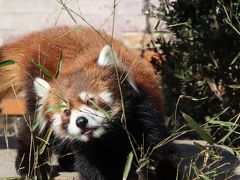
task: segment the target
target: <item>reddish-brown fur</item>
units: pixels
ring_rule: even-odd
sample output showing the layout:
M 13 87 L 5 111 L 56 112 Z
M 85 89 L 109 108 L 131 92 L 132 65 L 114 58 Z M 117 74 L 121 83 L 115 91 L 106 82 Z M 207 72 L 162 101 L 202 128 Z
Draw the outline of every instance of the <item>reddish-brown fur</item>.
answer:
M 4 45 L 1 49 L 1 60 L 13 60 L 17 62 L 17 64 L 5 67 L 0 69 L 0 97 L 3 97 L 11 91 L 12 85 L 17 92 L 23 89 L 24 83 L 27 75 L 26 73 L 33 65 L 32 60 L 43 65 L 50 70 L 53 75 L 55 74 L 58 66 L 60 52 L 62 49 L 62 57 L 63 61 L 61 74 L 67 74 L 72 72 L 80 67 L 86 68 L 96 63 L 101 48 L 111 41 L 111 37 L 101 32 L 97 32 L 91 29 L 82 27 L 75 28 L 73 27 L 57 27 L 39 32 L 33 33 L 15 42 Z M 161 111 L 163 107 L 163 101 L 159 84 L 159 79 L 154 75 L 154 71 L 151 66 L 146 66 L 140 57 L 140 53 L 128 50 L 119 40 L 112 40 L 113 48 L 116 52 L 120 60 L 128 67 L 132 70 L 132 75 L 135 82 L 153 96 Z M 96 67 L 95 72 L 93 69 L 90 75 L 98 74 Z M 35 76 L 39 76 L 39 71 L 37 72 L 31 72 Z
M 102 32 L 97 32 L 92 29 L 81 27 L 57 27 L 39 32 L 33 33 L 15 42 L 6 44 L 0 48 L 0 61 L 9 60 L 13 60 L 17 62 L 16 64 L 7 66 L 0 68 L 0 99 L 5 97 L 11 93 L 13 88 L 18 94 L 21 90 L 26 93 L 27 109 L 30 118 L 29 122 L 34 123 L 36 114 L 38 121 L 44 124 L 34 132 L 34 144 L 39 145 L 39 139 L 42 139 L 48 126 L 52 126 L 54 139 L 52 146 L 56 147 L 55 151 L 62 157 L 67 153 L 77 150 L 72 158 L 66 157 L 59 163 L 68 169 L 72 167 L 87 179 L 94 179 L 94 177 L 100 177 L 97 179 L 121 179 L 126 157 L 132 149 L 129 143 L 129 138 L 123 128 L 119 124 L 122 119 L 123 110 L 119 90 L 118 73 L 123 74 L 123 77 L 127 77 L 121 87 L 123 93 L 124 107 L 126 107 L 125 113 L 128 130 L 133 137 L 136 144 L 140 144 L 144 137 L 144 148 L 149 150 L 168 136 L 168 132 L 163 122 L 163 98 L 162 91 L 159 85 L 159 78 L 155 75 L 153 67 L 143 62 L 149 60 L 148 56 L 144 59 L 142 59 L 140 52 L 128 50 L 120 41 L 111 38 Z M 107 111 L 111 121 L 107 122 L 107 117 L 103 117 L 106 122 L 99 127 L 104 129 L 104 133 L 99 137 L 89 137 L 89 140 L 85 142 L 78 138 L 82 136 L 82 132 L 86 134 L 88 127 L 80 127 L 75 123 L 81 130 L 81 134 L 76 138 L 73 133 L 69 132 L 71 121 L 71 114 L 75 108 L 79 108 L 84 104 L 93 109 L 79 93 L 87 92 L 87 95 L 94 95 L 94 102 L 102 107 L 102 102 L 98 93 L 109 91 L 114 102 L 109 108 L 105 103 L 103 109 Z M 32 164 L 36 159 L 29 154 L 29 148 L 32 141 L 28 123 L 24 121 L 20 125 L 18 141 L 18 154 L 16 160 L 16 168 L 23 178 L 33 166 Z M 156 161 L 159 167 L 156 167 L 156 177 L 160 171 L 163 175 L 161 179 L 173 179 L 167 177 L 175 177 L 175 166 L 173 162 L 168 162 L 173 152 L 164 147 L 154 151 L 153 157 Z M 119 68 L 115 68 L 114 64 L 107 66 L 101 66 L 98 60 L 101 50 L 108 44 L 112 44 L 113 49 L 121 63 L 115 65 Z M 47 96 L 36 87 L 37 81 L 33 81 L 37 76 L 46 80 L 47 88 L 49 83 L 51 93 L 47 92 Z M 45 161 L 49 153 L 45 152 L 38 156 L 38 163 L 41 174 L 48 174 Z M 48 108 L 65 103 L 64 98 L 66 101 L 66 109 L 61 109 L 56 113 L 51 111 L 47 112 Z M 49 70 L 53 76 L 49 77 L 39 69 L 35 67 L 34 63 L 42 65 Z M 62 66 L 60 74 L 58 78 L 53 78 L 58 69 L 60 54 L 62 51 Z M 81 142 L 80 144 L 71 143 L 71 147 L 66 147 L 63 142 L 67 138 Z M 60 123 L 56 125 L 59 119 L 52 117 L 60 115 L 61 119 Z M 132 81 L 134 81 L 140 93 L 138 93 Z M 90 132 L 95 132 L 93 128 Z M 63 146 L 58 149 L 59 145 Z M 39 97 L 39 101 L 35 100 Z

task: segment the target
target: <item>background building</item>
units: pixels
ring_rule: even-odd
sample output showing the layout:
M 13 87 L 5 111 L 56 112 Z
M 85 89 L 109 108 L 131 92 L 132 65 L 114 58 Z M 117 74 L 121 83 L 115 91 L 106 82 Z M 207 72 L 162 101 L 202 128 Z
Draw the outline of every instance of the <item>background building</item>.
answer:
M 58 25 L 90 25 L 97 29 L 103 29 L 107 32 L 111 32 L 113 25 L 113 0 L 9 0 L 0 0 L 0 45 L 13 40 L 27 33 L 49 27 L 52 27 Z M 159 2 L 158 0 L 117 0 L 116 3 L 114 24 L 114 36 L 123 39 L 128 46 L 140 47 L 138 43 L 141 39 L 142 33 L 146 28 L 146 18 L 143 12 L 146 4 L 151 3 L 157 6 Z M 151 23 L 154 27 L 154 22 L 152 19 Z

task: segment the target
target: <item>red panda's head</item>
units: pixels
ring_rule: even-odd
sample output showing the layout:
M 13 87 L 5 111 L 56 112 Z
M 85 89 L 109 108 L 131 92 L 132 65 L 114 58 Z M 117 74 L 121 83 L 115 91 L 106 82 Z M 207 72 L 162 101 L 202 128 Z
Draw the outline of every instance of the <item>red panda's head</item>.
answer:
M 39 106 L 37 118 L 41 125 L 40 129 L 44 129 L 47 123 L 51 126 L 55 135 L 63 139 L 76 139 L 85 142 L 87 142 L 93 138 L 98 138 L 105 134 L 109 126 L 116 117 L 121 118 L 120 112 L 122 112 L 122 108 L 121 93 L 119 89 L 121 87 L 125 94 L 129 93 L 129 91 L 137 91 L 136 87 L 125 67 L 123 66 L 110 46 L 105 46 L 101 51 L 96 62 L 91 65 L 82 65 L 75 71 L 62 75 L 56 80 L 48 82 L 40 78 L 35 78 L 34 85 L 36 93 L 39 98 L 38 102 Z

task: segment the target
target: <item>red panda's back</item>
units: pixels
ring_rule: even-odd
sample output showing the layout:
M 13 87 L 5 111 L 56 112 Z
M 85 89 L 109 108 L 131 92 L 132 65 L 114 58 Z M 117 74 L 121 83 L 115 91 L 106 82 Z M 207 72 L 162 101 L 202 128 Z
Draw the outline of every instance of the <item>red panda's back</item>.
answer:
M 60 52 L 62 51 L 63 70 L 70 66 L 76 66 L 75 61 L 77 56 L 82 55 L 83 51 L 87 50 L 89 55 L 93 56 L 94 53 L 91 53 L 91 49 L 97 45 L 95 44 L 101 44 L 100 38 L 92 31 L 88 29 L 79 27 L 79 29 L 67 27 L 57 27 L 42 31 L 33 33 L 13 43 L 8 44 L 3 47 L 3 56 L 6 59 L 12 59 L 16 61 L 25 66 L 28 66 L 32 63 L 29 63 L 29 59 L 43 65 L 47 68 L 53 72 L 55 71 L 59 61 Z
M 42 65 L 48 69 L 53 76 L 57 70 L 60 58 L 60 54 L 62 53 L 62 66 L 61 73 L 70 73 L 76 69 L 86 66 L 90 66 L 95 63 L 100 51 L 104 46 L 112 41 L 113 48 L 116 52 L 120 60 L 132 71 L 132 75 L 137 84 L 147 91 L 150 94 L 154 97 L 161 110 L 163 109 L 163 104 L 162 93 L 159 84 L 159 79 L 154 74 L 152 67 L 144 65 L 143 60 L 141 60 L 139 52 L 129 51 L 119 40 L 114 40 L 103 32 L 98 32 L 92 29 L 83 27 L 66 27 L 57 27 L 38 32 L 33 33 L 13 43 L 10 43 L 3 46 L 1 52 L 2 60 L 10 59 L 19 63 L 15 65 L 1 70 L 0 71 L 5 71 L 5 77 L 0 77 L 2 79 L 0 91 L 0 95 L 9 88 L 10 84 L 15 86 L 15 88 L 21 90 L 24 84 L 23 84 L 27 76 L 39 76 L 39 69 L 33 68 L 33 64 L 31 61 Z

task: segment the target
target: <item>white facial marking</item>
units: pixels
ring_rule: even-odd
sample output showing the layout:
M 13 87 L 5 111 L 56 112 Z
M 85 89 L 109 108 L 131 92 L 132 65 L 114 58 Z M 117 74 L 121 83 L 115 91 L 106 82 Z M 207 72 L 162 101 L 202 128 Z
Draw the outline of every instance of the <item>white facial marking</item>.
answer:
M 37 103 L 38 103 L 37 116 L 37 120 L 40 124 L 40 132 L 39 130 L 40 134 L 44 129 L 46 127 L 47 123 L 43 115 L 43 105 L 45 102 L 51 88 L 49 84 L 49 83 L 44 80 L 40 78 L 36 78 L 34 81 L 34 86 L 37 96 L 41 97 L 40 98 Z
M 109 104 L 110 106 L 113 102 L 112 95 L 112 93 L 106 90 L 106 91 L 101 92 L 98 96 L 105 102 Z M 79 95 L 79 96 L 85 103 L 89 98 L 93 98 L 95 96 L 84 91 L 82 91 Z
M 112 105 L 113 104 L 112 93 L 108 91 L 103 91 L 103 92 L 99 94 L 99 97 L 105 102 L 110 105 Z
M 85 102 L 90 98 L 94 97 L 93 96 L 93 95 L 88 93 L 84 91 L 82 91 L 79 95 L 80 98 Z
M 50 86 L 48 82 L 40 78 L 36 78 L 34 81 L 34 84 L 35 90 L 38 96 L 42 98 L 45 98 L 48 94 L 50 90 Z
M 68 130 L 69 134 L 74 135 L 72 136 L 77 136 L 81 133 L 81 129 L 80 128 L 76 126 L 76 120 L 79 116 L 78 115 L 78 111 L 74 110 L 72 110 L 70 120 L 68 127 Z
M 98 65 L 102 66 L 106 66 L 108 65 L 115 64 L 113 63 L 119 64 L 120 61 L 118 59 L 115 52 L 113 50 L 109 45 L 107 45 L 103 47 L 99 55 L 98 62 L 97 60 Z
M 91 129 L 92 129 L 92 136 L 96 138 L 100 137 L 101 135 L 105 133 L 104 126 L 104 125 L 107 121 L 105 117 L 104 118 L 104 114 L 99 111 L 95 110 L 84 105 L 80 107 L 79 110 L 72 110 L 71 113 L 70 121 L 67 129 L 69 134 L 75 138 L 85 142 L 89 140 L 89 136 L 83 133 L 83 131 L 81 128 L 77 127 L 76 122 L 77 118 L 81 117 L 85 117 L 88 121 L 86 128 Z
M 101 135 L 105 133 L 105 131 L 103 127 L 99 127 L 101 128 L 96 129 L 93 134 L 93 137 L 97 138 L 101 136 Z
M 84 91 L 80 93 L 79 96 L 81 99 L 82 100 L 85 102 L 87 99 L 87 93 Z
M 59 114 L 54 114 L 53 119 L 52 127 L 54 132 L 56 133 L 54 134 L 56 134 L 61 131 L 61 127 L 62 123 L 61 115 Z

